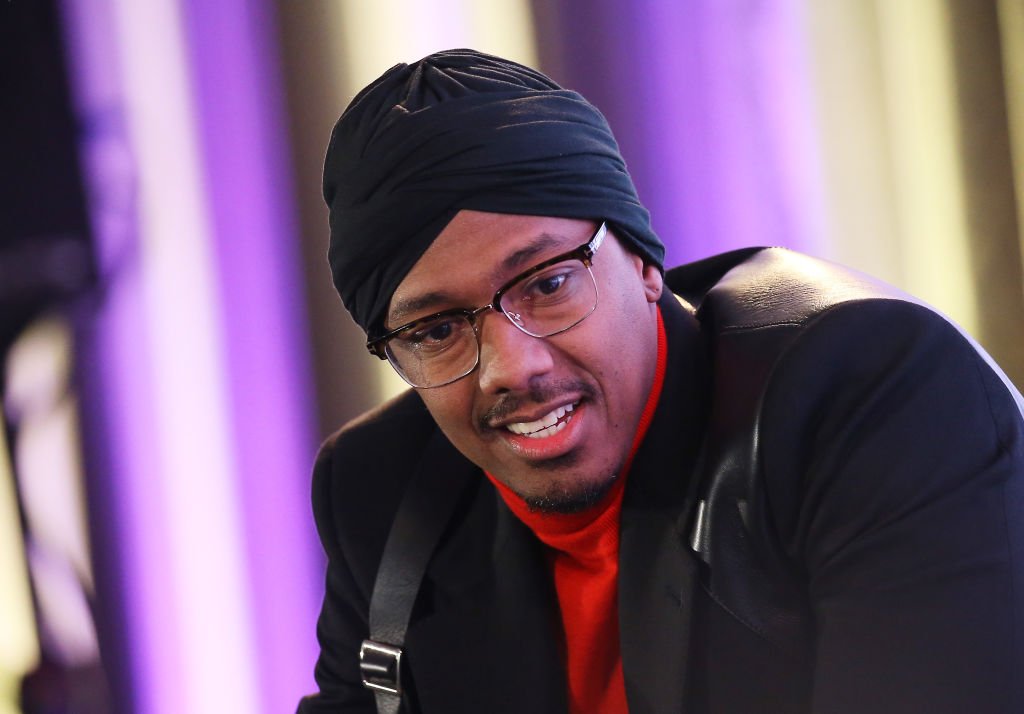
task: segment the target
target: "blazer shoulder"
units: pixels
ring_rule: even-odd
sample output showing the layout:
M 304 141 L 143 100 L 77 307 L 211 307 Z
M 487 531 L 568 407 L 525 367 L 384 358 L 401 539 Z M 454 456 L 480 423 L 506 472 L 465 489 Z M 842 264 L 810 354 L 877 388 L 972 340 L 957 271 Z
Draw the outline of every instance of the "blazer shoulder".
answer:
M 886 331 L 905 336 L 926 328 L 947 344 L 965 343 L 1013 399 L 1018 410 L 1024 413 L 1024 403 L 1019 392 L 985 350 L 962 328 L 936 309 L 902 290 L 859 271 L 783 248 L 767 248 L 754 251 L 735 251 L 743 260 L 733 260 L 731 266 L 703 295 L 698 316 L 704 330 L 717 338 L 735 332 L 758 333 L 755 341 L 759 349 L 752 350 L 752 356 L 761 366 L 759 373 L 770 366 L 764 363 L 780 356 L 796 337 L 815 331 L 810 329 L 819 323 L 842 326 L 834 338 L 841 339 L 844 332 L 852 339 L 871 338 Z M 864 325 L 858 337 L 857 323 Z
M 801 569 L 790 526 L 800 522 L 807 489 L 822 483 L 808 478 L 811 467 L 835 457 L 836 468 L 827 470 L 829 480 L 855 489 L 864 483 L 849 467 L 854 453 L 878 462 L 865 473 L 898 474 L 883 481 L 892 491 L 918 478 L 921 470 L 895 468 L 896 458 L 925 460 L 942 445 L 955 443 L 949 433 L 961 432 L 969 414 L 976 433 L 991 424 L 988 432 L 1007 444 L 1017 441 L 1020 430 L 1020 395 L 980 347 L 945 316 L 899 290 L 857 272 L 787 250 L 765 248 L 727 271 L 705 294 L 698 315 L 712 352 L 712 397 L 700 479 L 701 514 L 694 526 L 692 544 L 709 569 L 708 589 L 738 619 L 785 650 L 806 639 L 808 619 L 800 608 L 799 583 L 793 578 Z M 935 436 L 930 441 L 920 435 L 926 419 Z M 846 438 L 826 437 L 828 428 Z
M 425 443 L 436 426 L 419 395 L 414 390 L 409 389 L 378 406 L 352 419 L 328 437 L 321 446 L 321 454 L 326 453 L 346 458 L 370 455 L 377 446 L 395 446 L 395 440 L 399 433 L 406 444 L 405 439 Z M 391 451 L 402 451 L 392 447 Z
M 421 399 L 414 391 L 409 390 L 351 421 L 325 440 L 319 451 L 312 484 L 312 505 L 320 536 L 329 555 L 333 547 L 343 549 L 358 580 L 370 584 L 376 568 L 376 562 L 405 489 L 437 428 Z
M 879 299 L 921 304 L 907 293 L 858 271 L 824 260 L 781 248 L 768 248 L 756 252 L 726 272 L 716 284 L 710 287 L 702 303 L 703 318 L 712 320 L 718 331 L 753 329 L 781 325 L 802 325 L 840 305 Z
M 381 405 L 353 419 L 325 440 L 320 449 L 314 474 L 314 503 L 330 494 L 330 500 L 338 505 L 352 499 L 371 498 L 376 501 L 388 493 L 402 491 L 410 473 L 437 427 L 419 395 L 414 390 L 407 390 Z

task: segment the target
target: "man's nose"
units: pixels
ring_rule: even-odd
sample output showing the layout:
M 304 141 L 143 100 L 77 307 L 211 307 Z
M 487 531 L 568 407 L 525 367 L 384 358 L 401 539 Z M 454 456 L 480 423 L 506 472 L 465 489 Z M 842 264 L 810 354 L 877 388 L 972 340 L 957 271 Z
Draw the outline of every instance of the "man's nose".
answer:
M 527 390 L 532 379 L 550 372 L 554 365 L 551 347 L 545 339 L 533 337 L 521 331 L 502 314 L 489 314 L 478 327 L 480 344 L 479 384 L 483 393 L 494 394 Z

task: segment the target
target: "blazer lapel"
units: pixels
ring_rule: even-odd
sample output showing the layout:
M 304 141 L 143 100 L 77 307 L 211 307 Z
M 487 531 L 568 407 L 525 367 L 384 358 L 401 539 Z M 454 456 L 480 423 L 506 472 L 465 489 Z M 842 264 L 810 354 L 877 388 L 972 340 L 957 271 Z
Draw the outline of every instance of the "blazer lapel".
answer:
M 691 310 L 681 307 L 668 291 L 660 303 L 668 341 L 668 363 L 661 398 L 649 431 L 636 456 L 627 482 L 620 528 L 619 565 L 619 623 L 625 682 L 630 714 L 659 714 L 682 711 L 686 697 L 686 676 L 689 662 L 690 628 L 697 577 L 696 560 L 687 543 L 692 517 L 697 464 L 706 416 L 706 362 L 698 325 Z
M 621 532 L 619 577 L 619 604 L 620 636 L 630 714 L 658 714 L 683 711 L 696 569 L 692 556 L 683 545 L 683 536 L 676 532 L 675 524 L 659 515 L 634 512 L 627 518 L 624 512 Z

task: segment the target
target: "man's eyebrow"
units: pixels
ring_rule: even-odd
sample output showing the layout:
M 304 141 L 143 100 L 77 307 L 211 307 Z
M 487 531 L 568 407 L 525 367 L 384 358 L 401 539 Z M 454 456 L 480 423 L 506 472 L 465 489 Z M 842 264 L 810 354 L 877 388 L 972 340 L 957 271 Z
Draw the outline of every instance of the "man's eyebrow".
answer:
M 529 267 L 526 263 L 546 249 L 562 244 L 567 240 L 563 237 L 548 233 L 541 233 L 528 244 L 505 257 L 493 274 L 495 278 Z
M 422 311 L 428 308 L 439 307 L 445 305 L 451 305 L 454 299 L 451 295 L 442 291 L 436 291 L 400 300 L 395 304 L 388 317 L 388 322 L 395 326 L 399 326 L 408 320 L 404 319 L 410 314 Z
M 523 247 L 506 256 L 492 272 L 492 282 L 500 282 L 512 273 L 524 269 L 531 260 L 546 249 L 564 244 L 567 238 L 549 233 L 541 233 Z M 427 293 L 399 300 L 394 305 L 388 316 L 388 324 L 395 326 L 400 326 L 408 321 L 407 316 L 433 308 L 441 310 L 454 304 L 457 300 L 450 294 L 443 291 L 433 291 Z M 471 308 L 477 306 L 465 306 Z

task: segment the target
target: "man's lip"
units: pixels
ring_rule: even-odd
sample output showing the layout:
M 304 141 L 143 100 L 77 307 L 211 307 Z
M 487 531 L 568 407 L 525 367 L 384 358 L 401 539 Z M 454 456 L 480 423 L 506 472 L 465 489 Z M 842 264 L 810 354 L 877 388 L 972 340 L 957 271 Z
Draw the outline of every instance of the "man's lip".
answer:
M 501 443 L 505 444 L 517 458 L 534 463 L 545 462 L 564 456 L 580 447 L 587 431 L 588 411 L 585 404 L 581 404 L 568 414 L 558 430 L 543 436 L 516 433 L 504 427 L 495 432 Z
M 518 423 L 527 423 L 535 421 L 558 409 L 569 405 L 578 406 L 582 399 L 579 395 L 570 399 L 553 402 L 546 406 L 540 407 L 528 414 L 517 414 L 505 417 L 489 422 L 488 427 L 495 429 L 501 429 L 505 427 L 509 424 Z

